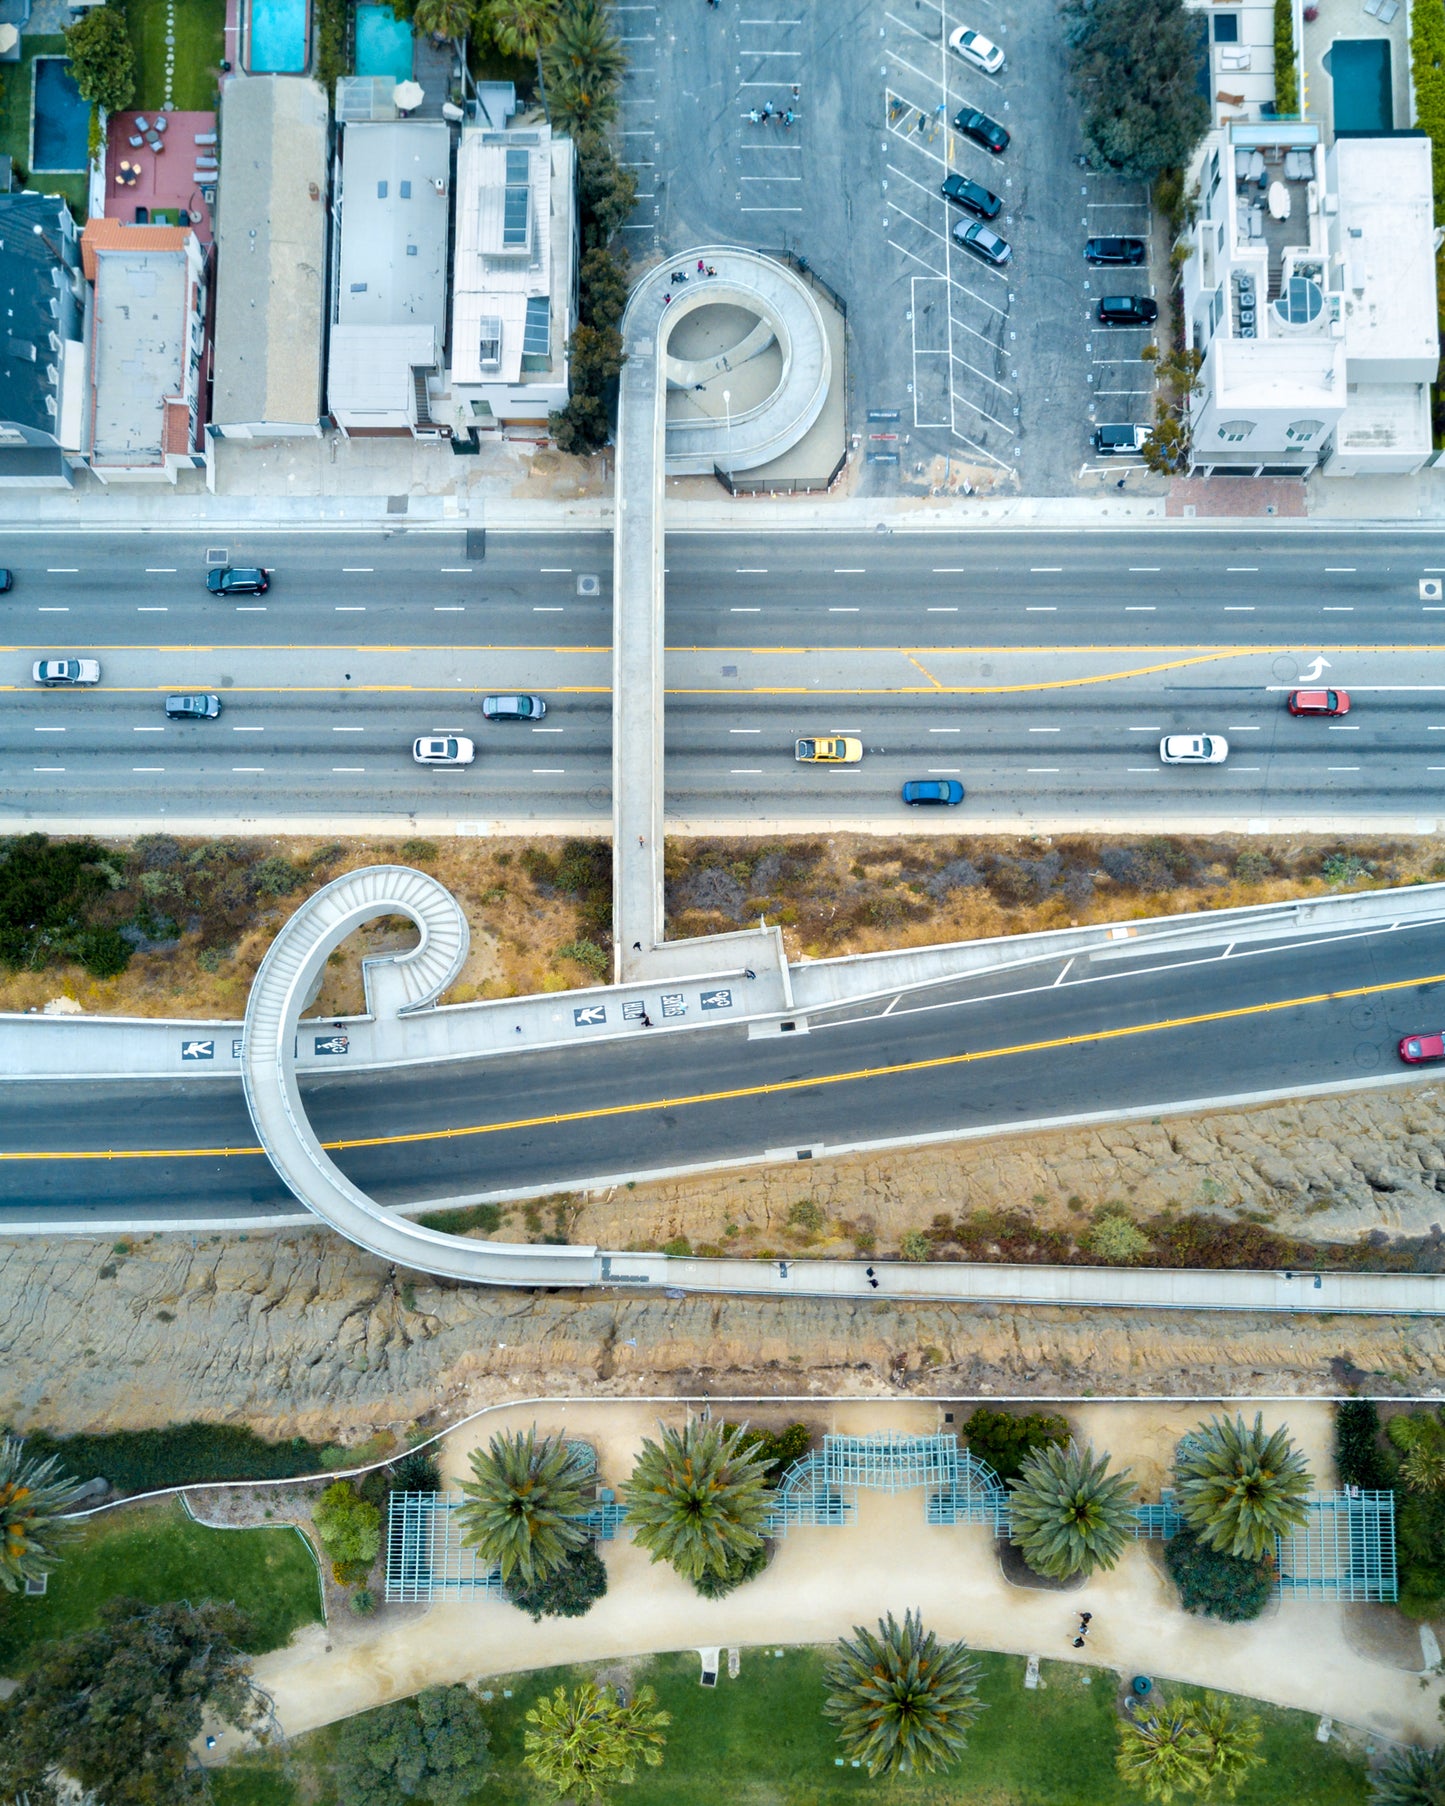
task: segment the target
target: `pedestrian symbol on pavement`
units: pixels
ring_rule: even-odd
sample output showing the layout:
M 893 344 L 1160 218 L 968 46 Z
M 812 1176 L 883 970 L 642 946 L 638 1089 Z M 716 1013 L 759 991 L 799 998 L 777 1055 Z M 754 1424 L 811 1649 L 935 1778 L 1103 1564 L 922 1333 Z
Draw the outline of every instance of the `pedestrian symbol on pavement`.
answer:
M 215 1044 L 213 1040 L 191 1040 L 182 1042 L 181 1054 L 182 1060 L 209 1060 L 214 1058 L 214 1050 Z
M 662 1013 L 665 1018 L 676 1018 L 686 1016 L 686 1005 L 682 994 L 664 994 L 661 999 L 662 1007 Z
M 573 1013 L 575 1026 L 595 1026 L 606 1023 L 606 1007 L 601 1005 L 575 1007 Z
M 732 992 L 730 988 L 719 988 L 701 993 L 700 1002 L 702 1010 L 709 1011 L 732 1008 Z
M 343 1034 L 328 1036 L 317 1036 L 314 1040 L 314 1050 L 316 1055 L 343 1055 L 349 1051 L 349 1038 Z
M 231 1046 L 233 1058 L 238 1059 L 242 1057 L 243 1047 L 243 1038 L 239 1037 L 232 1038 Z
M 644 1000 L 639 998 L 624 1001 L 622 1007 L 623 1019 L 630 1021 L 642 1020 L 646 1013 Z

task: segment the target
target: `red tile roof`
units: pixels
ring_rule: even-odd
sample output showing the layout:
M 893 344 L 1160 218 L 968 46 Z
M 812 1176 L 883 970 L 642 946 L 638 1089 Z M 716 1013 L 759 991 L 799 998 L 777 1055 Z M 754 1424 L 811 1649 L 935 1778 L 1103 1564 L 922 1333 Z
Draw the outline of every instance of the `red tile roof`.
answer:
M 93 217 L 87 221 L 81 236 L 82 261 L 86 278 L 95 281 L 97 252 L 103 250 L 183 250 L 191 228 L 179 226 L 138 226 L 108 217 Z

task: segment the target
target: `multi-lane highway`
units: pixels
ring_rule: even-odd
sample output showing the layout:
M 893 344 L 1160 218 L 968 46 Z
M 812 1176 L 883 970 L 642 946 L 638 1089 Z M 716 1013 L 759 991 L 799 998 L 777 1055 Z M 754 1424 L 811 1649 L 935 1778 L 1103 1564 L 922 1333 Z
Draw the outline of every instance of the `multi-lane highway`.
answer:
M 1145 529 L 1076 533 L 689 535 L 668 540 L 668 808 L 686 822 L 906 819 L 896 788 L 908 776 L 959 775 L 971 798 L 947 826 L 1038 820 L 1430 815 L 1445 763 L 1445 606 L 1428 586 L 1445 575 L 1445 533 L 1271 528 Z M 44 824 L 202 820 L 604 822 L 610 806 L 611 547 L 602 535 L 487 535 L 459 530 L 271 535 L 12 535 L 4 553 L 16 573 L 0 655 L 0 786 L 6 816 Z M 1294 722 L 1283 715 L 1284 690 L 1314 671 L 1357 697 L 1347 722 Z M 1164 771 L 1156 755 L 1159 736 L 1203 729 L 1231 739 L 1231 760 L 1215 771 Z M 857 732 L 867 748 L 861 768 L 820 772 L 793 764 L 793 737 L 824 730 Z M 420 771 L 409 759 L 411 738 L 432 729 L 459 729 L 479 739 L 479 760 L 469 771 Z M 102 685 L 84 692 L 38 691 L 27 676 L 35 656 L 85 652 L 101 658 Z M 478 717 L 481 694 L 510 687 L 540 690 L 553 705 L 545 723 L 487 727 Z M 219 603 L 203 587 L 208 559 L 273 566 L 267 595 Z M 165 692 L 214 689 L 225 705 L 218 721 L 166 722 Z
M 635 1041 L 301 1083 L 309 1118 L 349 1175 L 380 1202 L 558 1188 L 594 1177 L 995 1127 L 1100 1110 L 1134 1110 L 1402 1073 L 1394 1050 L 1401 1035 L 1438 1024 L 1445 993 L 1445 954 L 1437 924 L 1395 931 L 1287 934 L 1277 941 L 1167 953 L 1119 949 L 850 1008 L 794 1037 L 749 1038 L 745 1031 L 638 1032 Z M 283 1211 L 290 1201 L 257 1147 L 238 1086 L 210 1083 L 89 1085 L 81 1107 L 72 1087 L 39 1082 L 0 1087 L 0 1224 L 54 1210 L 70 1221 L 195 1219 Z

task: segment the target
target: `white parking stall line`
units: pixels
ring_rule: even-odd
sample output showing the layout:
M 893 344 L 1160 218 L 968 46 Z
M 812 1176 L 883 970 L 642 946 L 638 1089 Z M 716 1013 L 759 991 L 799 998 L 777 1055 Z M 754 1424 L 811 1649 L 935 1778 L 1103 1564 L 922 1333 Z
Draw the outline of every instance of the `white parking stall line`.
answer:
M 952 436 L 967 447 L 978 456 L 997 467 L 999 471 L 1007 475 L 1016 475 L 1016 469 L 960 430 L 956 420 L 951 428 Z
M 961 279 L 954 277 L 954 283 L 956 288 L 1002 318 L 1008 318 L 1008 311 L 1004 308 L 1000 308 L 970 288 Z M 970 258 L 968 267 L 972 268 L 976 264 L 976 259 Z
M 890 162 L 885 166 L 890 178 L 895 176 L 916 189 L 931 201 L 943 204 L 938 188 L 921 183 L 907 171 Z M 948 235 L 934 231 L 934 235 L 941 238 Z M 935 159 L 941 168 L 945 166 L 942 159 Z
M 755 206 L 742 206 L 739 211 L 745 213 L 800 213 L 804 210 L 800 206 L 796 207 L 776 206 L 765 207 Z
M 902 255 L 919 263 L 924 270 L 928 272 L 929 276 L 942 280 L 946 280 L 946 272 L 929 263 L 915 252 L 890 237 L 886 241 L 890 247 L 896 250 Z
M 899 219 L 903 219 L 914 225 L 928 237 L 937 241 L 943 241 L 944 236 L 926 225 L 907 209 L 896 202 L 890 201 L 889 205 L 892 212 Z
M 991 349 L 997 351 L 1001 349 L 997 341 L 954 314 L 951 318 L 951 324 L 956 325 L 973 337 L 977 338 Z
M 1007 386 L 971 364 L 955 351 L 953 355 L 955 361 L 972 374 L 997 388 L 1010 404 L 1018 400 L 1017 394 Z
M 951 392 L 955 400 L 998 427 L 1005 432 L 1013 435 L 1017 430 L 1015 426 L 992 415 L 973 401 L 953 390 Z

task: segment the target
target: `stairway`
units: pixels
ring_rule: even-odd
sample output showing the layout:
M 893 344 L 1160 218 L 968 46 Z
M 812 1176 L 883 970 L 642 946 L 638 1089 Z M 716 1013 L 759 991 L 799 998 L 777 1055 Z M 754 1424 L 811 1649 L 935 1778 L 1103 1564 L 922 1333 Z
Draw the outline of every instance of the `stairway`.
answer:
M 440 429 L 430 413 L 428 379 L 432 372 L 431 367 L 412 366 L 415 410 L 415 425 L 418 432 L 436 433 Z

